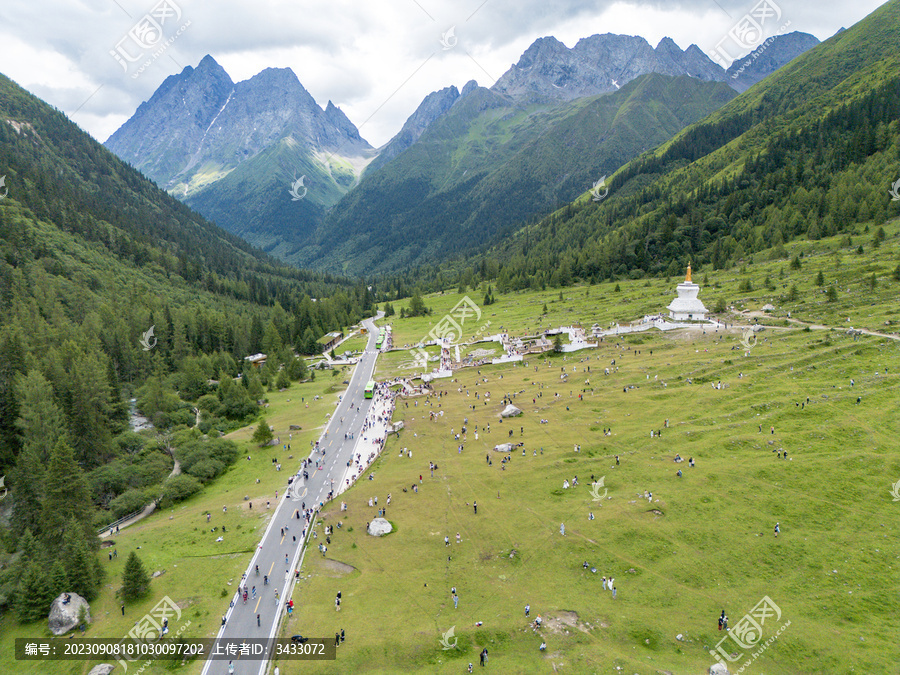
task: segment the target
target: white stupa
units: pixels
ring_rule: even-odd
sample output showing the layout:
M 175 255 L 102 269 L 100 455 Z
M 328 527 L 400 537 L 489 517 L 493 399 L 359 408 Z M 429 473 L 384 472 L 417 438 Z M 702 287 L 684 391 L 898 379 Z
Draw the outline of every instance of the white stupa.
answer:
M 691 267 L 688 265 L 685 281 L 679 284 L 676 289 L 677 297 L 667 307 L 671 319 L 678 321 L 692 320 L 697 321 L 706 320 L 708 311 L 698 297 L 700 287 L 691 281 Z

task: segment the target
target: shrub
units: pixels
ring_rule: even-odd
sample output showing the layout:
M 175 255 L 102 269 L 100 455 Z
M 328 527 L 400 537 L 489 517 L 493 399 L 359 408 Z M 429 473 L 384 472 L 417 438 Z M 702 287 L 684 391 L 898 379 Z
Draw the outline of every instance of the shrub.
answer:
M 149 501 L 145 491 L 140 489 L 130 489 L 117 497 L 110 502 L 109 508 L 113 516 L 118 519 L 142 509 Z
M 188 498 L 200 490 L 201 484 L 198 479 L 190 475 L 181 474 L 170 478 L 164 483 L 162 493 L 159 500 L 160 506 L 164 508 L 177 502 Z

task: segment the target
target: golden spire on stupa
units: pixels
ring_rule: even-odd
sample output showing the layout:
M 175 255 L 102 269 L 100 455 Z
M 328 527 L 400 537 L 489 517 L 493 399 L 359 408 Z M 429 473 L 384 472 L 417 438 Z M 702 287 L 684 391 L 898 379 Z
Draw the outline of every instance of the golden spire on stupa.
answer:
M 692 277 L 691 266 L 689 262 L 686 273 L 685 282 L 689 283 L 692 282 Z

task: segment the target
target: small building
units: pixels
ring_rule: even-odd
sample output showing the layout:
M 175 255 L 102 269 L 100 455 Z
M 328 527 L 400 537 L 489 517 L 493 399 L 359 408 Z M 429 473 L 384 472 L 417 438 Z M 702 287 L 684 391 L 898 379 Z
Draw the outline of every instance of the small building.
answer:
M 679 284 L 676 288 L 677 297 L 667 306 L 670 318 L 676 321 L 703 321 L 707 319 L 708 310 L 698 298 L 700 286 L 692 282 L 690 265 L 688 265 L 685 281 Z
M 321 350 L 324 352 L 329 351 L 337 345 L 343 337 L 343 333 L 340 331 L 333 331 L 328 333 L 317 340 L 318 344 L 321 345 Z
M 257 368 L 261 367 L 266 363 L 267 355 L 262 353 L 258 353 L 244 358 L 248 361 Z

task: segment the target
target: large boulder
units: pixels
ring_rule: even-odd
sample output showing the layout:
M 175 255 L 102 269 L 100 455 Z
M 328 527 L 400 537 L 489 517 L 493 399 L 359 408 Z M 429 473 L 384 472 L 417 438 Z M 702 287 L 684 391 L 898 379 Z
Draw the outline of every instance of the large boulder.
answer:
M 99 664 L 91 669 L 87 675 L 109 675 L 114 669 L 116 665 L 104 664 Z
M 522 411 L 518 408 L 512 404 L 508 404 L 504 410 L 500 414 L 501 417 L 507 418 L 522 415 Z
M 89 604 L 84 598 L 74 593 L 63 593 L 54 600 L 51 606 L 48 623 L 50 631 L 57 636 L 63 635 L 80 625 L 79 615 L 82 606 L 86 609 L 85 622 L 90 624 L 91 620 Z M 66 596 L 70 597 L 68 603 L 63 604 Z
M 710 666 L 709 671 L 709 675 L 729 675 L 729 672 L 725 664 L 721 663 L 717 663 Z
M 369 535 L 378 537 L 383 536 L 392 532 L 392 526 L 385 518 L 376 518 L 370 522 L 367 530 Z

